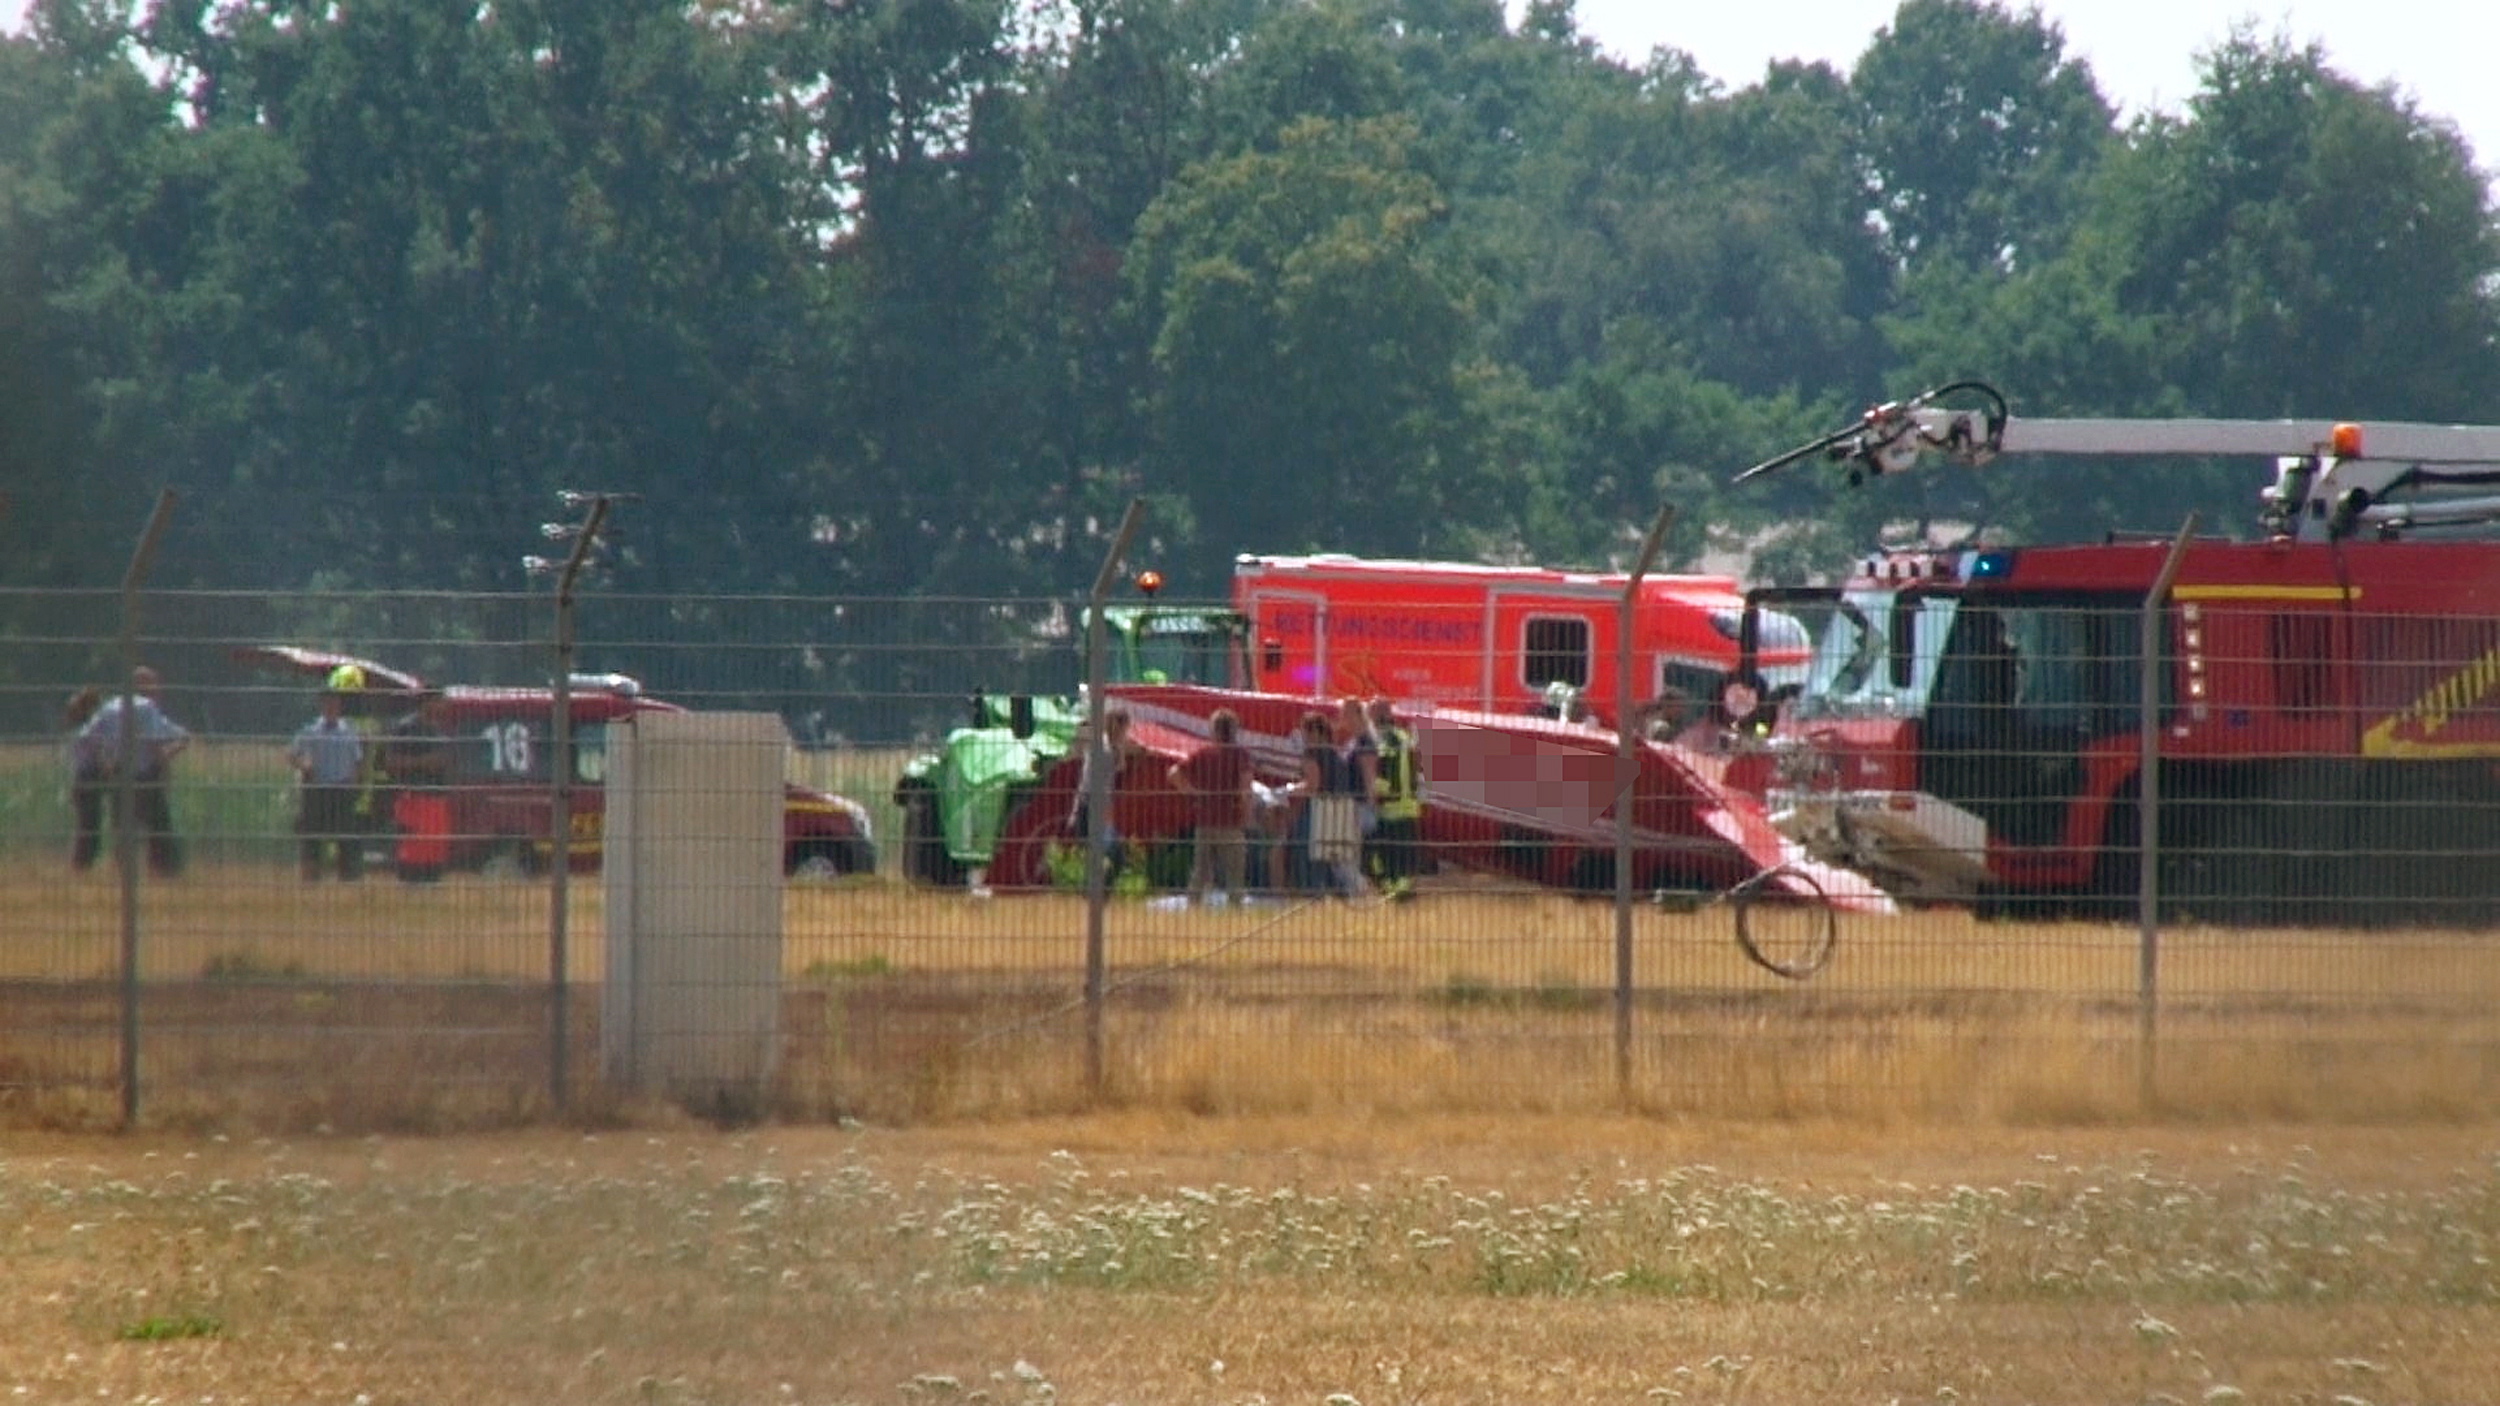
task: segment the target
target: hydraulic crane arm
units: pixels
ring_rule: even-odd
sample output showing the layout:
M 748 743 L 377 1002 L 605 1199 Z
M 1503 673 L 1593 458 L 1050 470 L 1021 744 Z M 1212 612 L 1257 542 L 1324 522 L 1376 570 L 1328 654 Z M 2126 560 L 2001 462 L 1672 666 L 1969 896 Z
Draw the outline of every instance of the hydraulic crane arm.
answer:
M 1816 455 L 1845 464 L 1850 481 L 1910 470 L 1931 455 L 1979 468 L 2006 454 L 2044 454 L 2111 457 L 2262 457 L 2276 460 L 2277 480 L 2260 498 L 2268 529 L 2293 537 L 2339 536 L 2365 524 L 2387 529 L 2500 518 L 2500 497 L 2390 504 L 2384 500 L 2401 491 L 2500 486 L 2500 426 L 2309 420 L 2014 418 L 2001 394 L 1980 382 L 1957 382 L 1906 401 L 1875 406 L 1846 427 L 1745 470 L 1734 481 L 1740 483 Z M 1979 408 L 1952 408 L 1936 402 L 1956 394 L 1974 394 L 1987 402 Z
M 2272 457 L 2326 456 L 2345 460 L 2417 464 L 2500 465 L 2500 427 L 2394 422 L 2263 421 L 2215 419 L 2024 419 L 2007 421 L 1997 452 L 2127 456 L 2208 456 L 2241 455 Z

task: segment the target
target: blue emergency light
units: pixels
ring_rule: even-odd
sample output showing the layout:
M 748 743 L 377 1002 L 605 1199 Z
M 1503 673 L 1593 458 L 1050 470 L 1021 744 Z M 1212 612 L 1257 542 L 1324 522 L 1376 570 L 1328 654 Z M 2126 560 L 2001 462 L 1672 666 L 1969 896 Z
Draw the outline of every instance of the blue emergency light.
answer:
M 1973 580 L 1996 579 L 2010 576 L 2014 562 L 2014 553 L 2009 551 L 1988 551 L 1976 553 L 1971 557 L 1965 579 Z

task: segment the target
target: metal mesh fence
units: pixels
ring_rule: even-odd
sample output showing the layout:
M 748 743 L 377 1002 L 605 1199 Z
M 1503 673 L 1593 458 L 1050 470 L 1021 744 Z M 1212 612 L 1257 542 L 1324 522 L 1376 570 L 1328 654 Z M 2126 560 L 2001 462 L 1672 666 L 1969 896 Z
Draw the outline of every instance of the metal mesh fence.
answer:
M 2376 615 L 2296 616 L 2227 600 L 2173 606 L 2152 664 L 2162 729 L 2149 806 L 2137 723 L 2148 655 L 2135 609 L 2079 602 L 1993 612 L 1919 604 L 1883 623 L 1804 606 L 1732 700 L 1726 659 L 1657 645 L 1635 663 L 1634 833 L 1628 905 L 1614 903 L 1617 760 L 1609 634 L 1460 606 L 1398 640 L 1348 629 L 1322 660 L 1254 620 L 1245 665 L 1269 691 L 1190 701 L 1187 650 L 1128 661 L 1149 683 L 1114 691 L 1142 746 L 1117 772 L 1119 842 L 1098 927 L 1083 893 L 1075 750 L 1034 743 L 1081 681 L 1081 614 L 1065 602 L 585 596 L 570 759 L 551 756 L 552 605 L 540 596 L 150 594 L 137 652 L 161 677 L 160 708 L 191 737 L 164 774 L 168 843 L 150 850 L 147 783 L 77 775 L 66 705 L 84 685 L 122 685 L 117 594 L 15 592 L 0 708 L 0 1119 L 109 1122 L 136 1088 L 144 1120 L 432 1127 L 522 1120 L 634 1097 L 608 1079 L 600 988 L 612 978 L 601 822 L 609 730 L 654 706 L 773 714 L 787 727 L 777 1053 L 761 1110 L 792 1118 L 963 1116 L 1132 1103 L 1192 1110 L 1634 1108 L 1781 1115 L 2100 1117 L 2159 1111 L 2351 1116 L 2488 1111 L 2500 1086 L 2500 962 L 2488 933 L 2500 861 L 2500 626 Z M 1264 785 L 1294 779 L 1305 695 L 1321 688 L 1390 696 L 1428 762 L 1413 901 L 1392 901 L 1374 845 L 1355 901 L 1325 897 L 1292 801 L 1253 808 L 1244 901 L 1189 902 L 1189 807 L 1163 780 L 1219 702 L 1240 716 Z M 378 671 L 340 709 L 375 763 L 308 835 L 291 752 L 337 657 L 363 658 L 442 686 L 439 773 L 393 772 L 419 700 Z M 575 814 L 564 924 L 554 923 L 550 797 L 564 774 Z M 1808 951 L 1832 922 L 1838 947 L 1802 981 L 1771 970 L 1737 942 L 1740 915 L 1760 958 Z M 985 857 L 936 808 L 954 780 L 1002 847 Z M 1485 639 L 1516 624 L 1522 649 L 1487 662 Z

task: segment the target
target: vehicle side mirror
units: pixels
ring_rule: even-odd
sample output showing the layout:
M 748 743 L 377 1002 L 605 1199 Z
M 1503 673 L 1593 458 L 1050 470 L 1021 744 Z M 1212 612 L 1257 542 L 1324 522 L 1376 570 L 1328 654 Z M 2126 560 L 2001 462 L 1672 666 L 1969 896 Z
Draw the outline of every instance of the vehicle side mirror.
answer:
M 2327 535 L 2330 540 L 2338 540 L 2350 536 L 2373 499 L 2367 489 L 2353 487 L 2346 490 L 2335 498 L 2327 523 Z

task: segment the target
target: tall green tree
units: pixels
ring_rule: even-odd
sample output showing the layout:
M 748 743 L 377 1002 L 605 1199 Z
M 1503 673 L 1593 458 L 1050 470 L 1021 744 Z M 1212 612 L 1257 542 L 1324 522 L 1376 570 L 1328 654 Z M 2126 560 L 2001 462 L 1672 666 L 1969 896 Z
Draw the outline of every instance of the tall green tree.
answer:
M 1314 4 L 1278 6 L 1243 35 L 1238 49 L 1208 73 L 1209 155 L 1225 154 L 1247 148 L 1275 150 L 1288 130 L 1309 118 L 1349 122 L 1408 111 L 1414 99 L 1397 64 L 1392 46 L 1365 10 L 1369 0 L 1319 0 Z
M 2489 418 L 2499 390 L 2500 246 L 2488 189 L 2453 127 L 2428 117 L 2394 89 L 2366 89 L 2330 67 L 2322 51 L 2241 31 L 2205 57 L 2203 83 L 2183 119 L 2150 119 L 2134 136 L 2130 157 L 2096 193 L 2095 209 L 2128 254 L 2115 285 L 2120 305 L 2154 316 L 2169 354 L 2164 368 L 2188 404 L 2209 413 L 2267 416 L 2294 414 Z
M 1903 0 L 1892 24 L 1878 31 L 1849 76 L 1859 115 L 1859 150 L 1868 201 L 1890 257 L 1905 271 L 1939 264 L 1964 270 L 2025 268 L 2056 253 L 2081 204 L 2084 181 L 2114 139 L 2113 113 L 2085 60 L 2067 55 L 2062 30 L 2035 8 L 2012 13 L 1994 0 Z
M 1036 389 L 1029 377 L 1033 330 L 1013 323 L 1009 310 L 1029 307 L 1038 266 L 1016 239 L 1022 175 L 1017 146 L 1025 126 L 1005 88 L 1012 61 L 1000 0 L 907 0 L 893 5 L 808 10 L 796 57 L 821 92 L 809 102 L 819 152 L 817 182 L 839 201 L 828 214 L 823 253 L 833 424 L 808 476 L 835 531 L 822 585 L 850 591 L 976 593 L 1013 587 L 1038 508 L 1065 481 L 1032 460 Z
M 0 398 L 0 482 L 10 498 L 0 520 L 0 557 L 9 563 L 0 580 L 58 585 L 109 579 L 109 545 L 138 522 L 136 494 L 96 493 L 99 464 L 87 451 L 89 425 L 77 402 L 78 327 L 55 308 L 50 295 L 56 279 L 74 265 L 74 232 L 62 227 L 67 195 L 60 185 L 57 144 L 110 98 L 86 88 L 72 68 L 31 38 L 0 37 L 0 364 L 11 368 L 9 391 Z M 109 506 L 117 496 L 132 498 L 130 520 L 117 523 Z
M 1133 314 L 1152 335 L 1150 480 L 1185 492 L 1205 530 L 1199 557 L 1212 577 L 1234 551 L 1323 548 L 1379 552 L 1428 550 L 1461 501 L 1472 462 L 1473 411 L 1466 398 L 1472 323 L 1464 265 L 1443 248 L 1443 195 L 1408 160 L 1414 129 L 1401 119 L 1339 122 L 1310 118 L 1285 128 L 1276 150 L 1209 161 L 1184 173 L 1141 222 L 1128 265 Z
M 2391 91 L 2365 89 L 2334 70 L 2316 47 L 2298 48 L 2242 30 L 2206 57 L 2202 85 L 2181 116 L 2143 119 L 2087 186 L 2087 213 L 2057 259 L 2001 278 L 1927 282 L 1892 330 L 1918 380 L 1984 374 L 2015 396 L 2017 413 L 2488 420 L 2500 398 L 2500 251 L 2487 191 L 2454 132 Z M 2215 530 L 2251 532 L 2257 479 L 2242 461 L 2182 465 L 2117 464 L 2060 471 L 2052 494 L 2029 472 L 1965 476 L 1930 490 L 1944 513 L 2007 526 L 2022 535 L 2072 537 L 2117 527 L 2171 528 L 2192 508 Z

